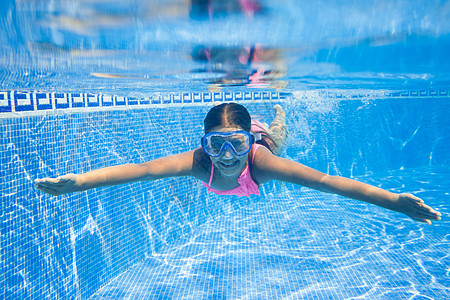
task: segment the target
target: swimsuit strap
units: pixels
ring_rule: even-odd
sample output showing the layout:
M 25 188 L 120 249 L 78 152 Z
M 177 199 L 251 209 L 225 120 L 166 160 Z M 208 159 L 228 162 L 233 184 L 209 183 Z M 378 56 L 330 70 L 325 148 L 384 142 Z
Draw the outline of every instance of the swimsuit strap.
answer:
M 256 155 L 256 151 L 259 147 L 259 144 L 254 143 L 255 147 L 255 149 L 252 149 L 253 153 L 252 152 L 252 157 L 251 164 L 253 164 L 255 153 Z
M 255 155 L 258 148 L 262 146 L 265 147 L 265 145 L 254 143 L 255 147 L 255 148 L 251 150 L 253 151 L 251 163 L 248 164 L 248 165 L 250 176 L 255 183 L 259 186 L 260 186 L 259 182 L 254 178 L 253 171 L 253 164 Z
M 214 169 L 214 165 L 211 160 L 211 170 L 210 174 L 211 173 L 208 185 L 211 186 L 211 184 L 213 177 Z

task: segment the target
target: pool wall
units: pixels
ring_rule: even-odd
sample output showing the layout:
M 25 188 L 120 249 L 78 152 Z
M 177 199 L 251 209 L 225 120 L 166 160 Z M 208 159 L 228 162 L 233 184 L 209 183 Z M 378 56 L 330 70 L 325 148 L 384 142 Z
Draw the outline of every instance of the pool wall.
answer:
M 290 134 L 284 156 L 331 174 L 338 174 L 349 177 L 426 166 L 448 166 L 450 162 L 449 102 L 450 90 L 427 90 L 396 93 L 362 94 L 347 92 L 313 92 L 288 95 L 252 93 L 246 94 L 208 93 L 155 96 L 144 100 L 85 94 L 45 94 L 8 91 L 0 93 L 0 112 L 1 214 L 0 296 L 6 299 L 86 299 L 115 277 L 137 263 L 170 247 L 187 243 L 198 226 L 226 211 L 238 209 L 254 201 L 264 201 L 281 190 L 282 183 L 270 183 L 262 186 L 262 198 L 219 197 L 207 194 L 201 182 L 188 177 L 130 184 L 55 197 L 43 194 L 33 188 L 33 179 L 82 172 L 117 164 L 138 163 L 196 148 L 202 133 L 202 120 L 214 101 L 237 101 L 245 104 L 253 115 L 268 123 L 273 119 L 272 105 L 279 102 L 286 110 Z

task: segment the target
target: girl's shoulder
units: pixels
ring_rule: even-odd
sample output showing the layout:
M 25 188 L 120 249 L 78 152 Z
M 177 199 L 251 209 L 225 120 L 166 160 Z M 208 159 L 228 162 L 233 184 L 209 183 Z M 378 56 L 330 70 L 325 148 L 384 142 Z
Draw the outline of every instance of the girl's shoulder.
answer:
M 252 174 L 255 180 L 256 180 L 261 184 L 266 182 L 270 179 L 267 174 L 270 168 L 276 165 L 279 157 L 275 155 L 268 149 L 264 146 L 260 146 L 252 151 L 257 151 L 253 153 L 252 168 Z
M 194 149 L 193 159 L 192 172 L 193 176 L 203 181 L 208 181 L 212 163 L 209 157 L 203 150 L 200 146 L 199 148 Z
M 255 147 L 255 145 L 252 150 L 252 154 L 253 158 L 252 160 L 255 165 L 256 162 L 256 164 L 260 163 L 264 160 L 270 157 L 276 157 L 266 146 L 259 144 L 254 144 L 258 146 Z

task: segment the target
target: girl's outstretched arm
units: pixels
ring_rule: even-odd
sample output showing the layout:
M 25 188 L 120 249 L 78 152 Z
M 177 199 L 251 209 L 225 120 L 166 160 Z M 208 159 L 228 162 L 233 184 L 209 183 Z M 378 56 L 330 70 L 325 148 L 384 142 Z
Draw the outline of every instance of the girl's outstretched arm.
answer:
M 259 183 L 263 183 L 271 180 L 280 180 L 304 186 L 325 192 L 338 194 L 350 198 L 370 203 L 395 211 L 403 213 L 417 221 L 431 224 L 431 220 L 440 220 L 441 214 L 424 203 L 422 199 L 406 193 L 400 194 L 396 194 L 374 186 L 343 177 L 337 176 L 331 176 L 293 161 L 275 156 L 265 149 L 261 149 L 255 154 L 254 169 L 254 176 Z
M 81 191 L 99 187 L 115 185 L 133 182 L 137 181 L 152 180 L 169 177 L 180 176 L 186 176 L 191 175 L 192 171 L 194 153 L 196 150 L 161 158 L 140 164 L 132 164 L 118 165 L 95 170 L 82 174 L 68 174 L 55 178 L 35 179 L 35 187 L 42 191 L 55 196 L 63 194 Z

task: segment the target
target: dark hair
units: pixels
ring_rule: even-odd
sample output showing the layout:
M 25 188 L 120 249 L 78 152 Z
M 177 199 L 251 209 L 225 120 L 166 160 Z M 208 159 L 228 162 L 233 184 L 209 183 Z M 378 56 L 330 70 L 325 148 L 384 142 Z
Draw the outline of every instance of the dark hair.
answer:
M 225 103 L 215 106 L 209 111 L 204 120 L 204 130 L 206 134 L 213 128 L 217 126 L 234 127 L 238 127 L 246 131 L 250 132 L 251 128 L 251 117 L 249 113 L 245 107 L 239 104 L 235 103 Z

